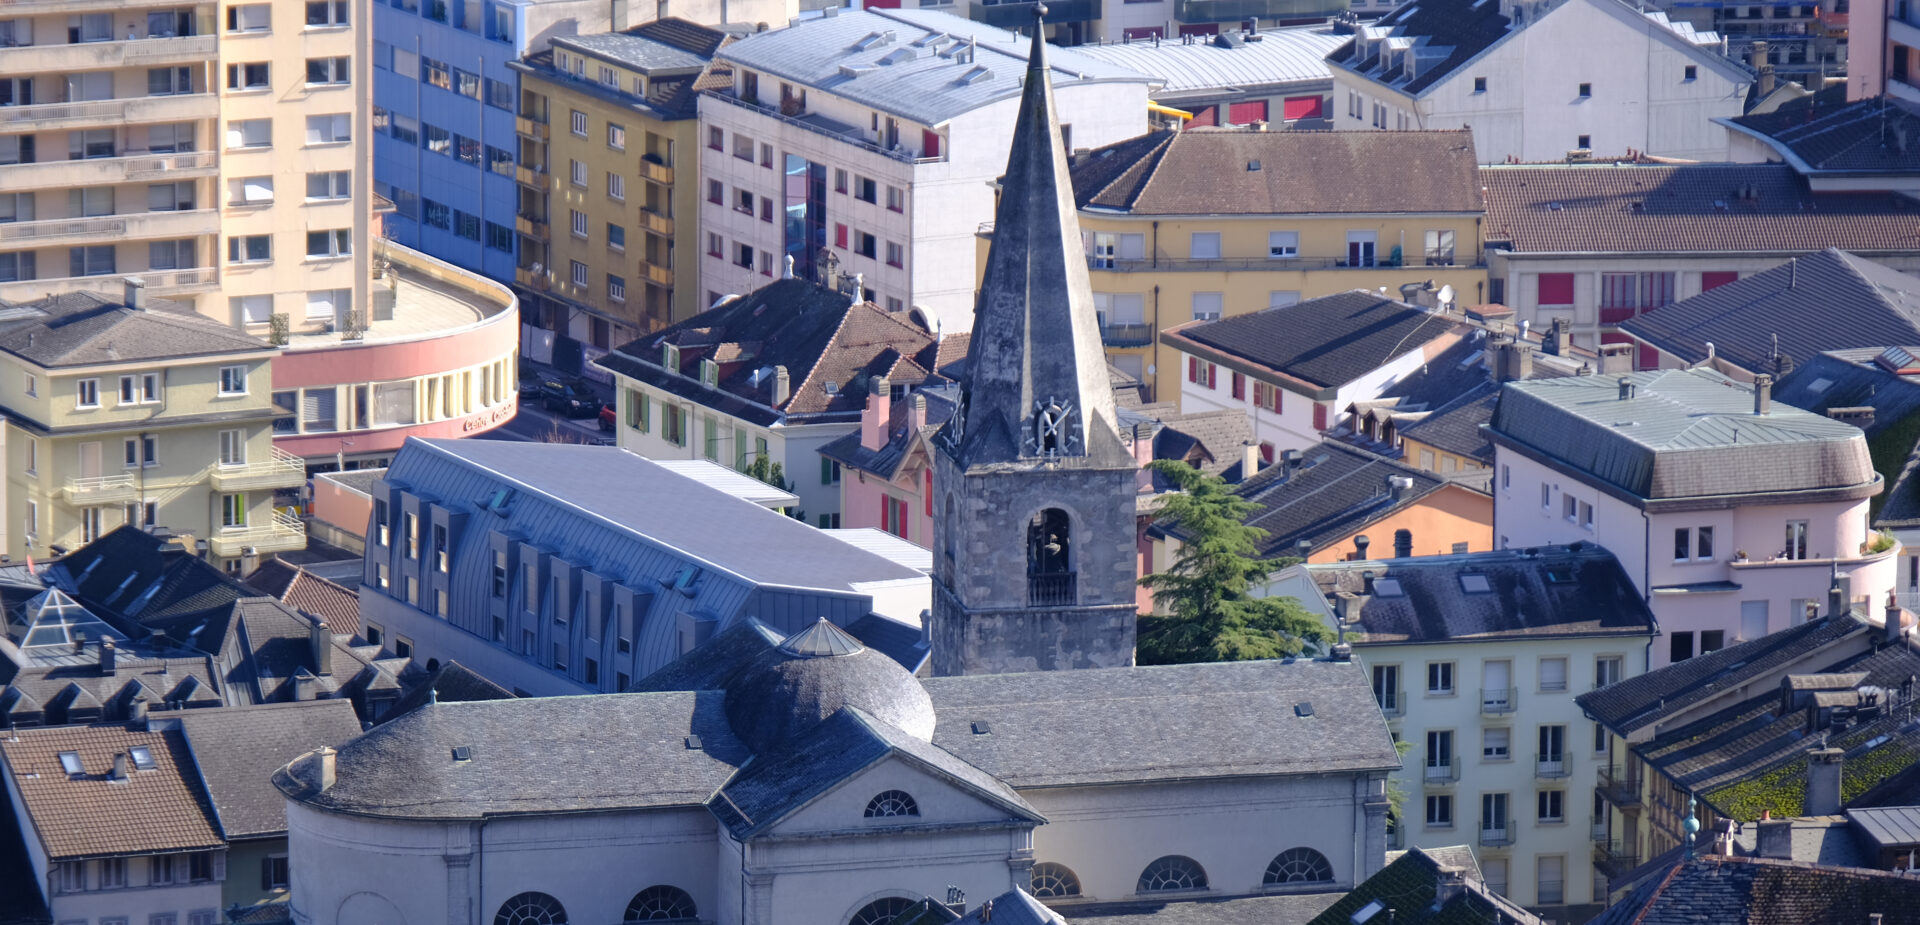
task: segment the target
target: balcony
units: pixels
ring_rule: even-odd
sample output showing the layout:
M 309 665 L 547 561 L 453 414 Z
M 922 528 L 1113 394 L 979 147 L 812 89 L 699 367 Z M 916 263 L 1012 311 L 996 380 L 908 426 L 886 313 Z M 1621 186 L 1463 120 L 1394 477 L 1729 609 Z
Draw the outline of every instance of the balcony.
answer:
M 215 234 L 219 228 L 218 211 L 209 209 L 150 212 L 0 224 L 0 247 L 49 247 L 96 243 L 102 238 L 140 239 L 162 237 L 184 237 Z
M 1599 769 L 1596 789 L 1605 800 L 1616 807 L 1624 809 L 1638 807 L 1641 803 L 1642 778 L 1637 775 L 1629 775 L 1622 767 L 1606 766 Z
M 1591 839 L 1597 844 L 1603 844 L 1611 840 L 1611 826 L 1608 818 L 1604 816 L 1590 816 Z
M 897 150 L 882 145 L 865 129 L 836 121 L 817 114 L 802 111 L 791 113 L 783 111 L 780 105 L 745 101 L 728 93 L 712 92 L 703 97 L 724 102 L 832 139 L 838 142 L 855 146 L 905 164 L 943 162 L 945 156 L 917 157 L 912 151 L 904 149 Z M 1023 4 L 1017 8 L 1025 12 L 1019 22 L 1023 25 L 1031 23 L 1031 4 Z M 1048 21 L 1057 21 L 1051 14 Z
M 60 72 L 85 71 L 131 67 L 151 67 L 172 64 L 203 63 L 215 57 L 215 37 L 211 35 L 147 38 L 117 41 L 26 45 L 0 49 L 0 73 Z
M 638 164 L 638 173 L 643 180 L 664 185 L 672 185 L 674 181 L 674 169 L 650 159 L 651 155 L 641 158 Z
M 1594 847 L 1594 865 L 1611 879 L 1619 877 L 1639 866 L 1640 861 L 1638 853 L 1634 846 L 1628 845 L 1618 839 L 1596 840 Z
M 214 532 L 209 538 L 211 553 L 217 557 L 227 558 L 299 550 L 306 547 L 305 525 L 296 517 L 276 511 L 259 525 L 235 528 L 224 528 Z
M 113 11 L 158 8 L 158 7 L 177 8 L 183 5 L 179 0 L 11 0 L 4 6 L 9 16 L 35 16 L 49 14 L 63 14 L 93 11 Z
M 1459 779 L 1460 770 L 1458 760 L 1451 756 L 1429 757 L 1424 764 L 1423 780 L 1428 785 L 1450 785 Z
M 124 156 L 75 160 L 59 160 L 8 165 L 5 170 L 0 170 L 0 192 L 33 190 L 48 188 L 112 184 L 133 181 L 168 180 L 212 176 L 217 173 L 216 154 L 210 151 L 167 154 L 136 153 Z
M 1144 323 L 1102 323 L 1101 334 L 1103 344 L 1110 347 L 1140 347 L 1152 345 L 1154 338 L 1154 332 L 1151 326 Z
M 545 191 L 549 186 L 549 175 L 544 165 L 515 165 L 514 177 L 519 184 L 538 190 Z
M 674 226 L 673 219 L 650 209 L 642 208 L 639 213 L 641 227 L 644 231 L 665 236 L 672 236 Z
M 515 272 L 515 280 L 517 284 L 531 289 L 546 290 L 550 287 L 549 271 L 542 270 L 537 272 L 529 267 L 518 267 Z
M 516 218 L 516 230 L 520 233 L 541 241 L 549 240 L 550 229 L 544 217 L 537 217 L 525 214 L 518 214 Z
M 1490 824 L 1483 819 L 1479 829 L 1478 844 L 1483 847 L 1498 847 L 1511 845 L 1513 841 L 1513 834 L 1510 822 L 1501 821 L 1496 824 Z
M 94 126 L 182 121 L 213 118 L 218 114 L 219 104 L 217 96 L 211 93 L 197 93 L 89 101 L 49 103 L 32 105 L 0 107 L 0 133 L 25 133 Z
M 549 138 L 549 125 L 543 120 L 536 120 L 525 116 L 516 118 L 515 127 L 517 134 L 545 143 Z
M 659 286 L 668 287 L 673 286 L 673 271 L 669 268 L 658 265 L 641 259 L 637 265 L 638 274 L 641 279 Z
M 976 2 L 968 8 L 967 16 L 974 21 L 1005 29 L 1016 30 L 1030 26 L 1034 19 L 1034 2 L 1016 2 L 984 3 Z M 1103 13 L 1101 0 L 1057 0 L 1047 3 L 1046 23 L 1089 22 L 1099 20 Z
M 134 474 L 129 473 L 117 475 L 71 478 L 63 488 L 69 503 L 78 506 L 88 506 L 119 503 L 137 500 L 139 493 Z
M 1511 688 L 1502 689 L 1481 689 L 1481 713 L 1487 715 L 1498 715 L 1512 713 L 1517 702 L 1517 689 Z
M 1536 777 L 1542 779 L 1558 779 L 1570 776 L 1570 765 L 1564 754 L 1536 754 Z
M 266 461 L 231 466 L 217 465 L 210 470 L 211 485 L 218 491 L 227 492 L 297 488 L 305 483 L 306 475 L 305 462 L 300 458 L 275 447 Z
M 1076 573 L 1072 572 L 1054 573 L 1028 573 L 1029 606 L 1044 607 L 1061 607 L 1072 606 L 1077 603 L 1077 590 Z
M 1331 4 L 1323 0 L 1176 0 L 1174 19 L 1184 23 L 1225 22 L 1237 23 L 1248 19 L 1271 20 L 1321 20 L 1338 15 L 1348 8 L 1342 3 Z
M 136 275 L 146 282 L 148 294 L 162 296 L 187 294 L 211 291 L 218 287 L 218 271 L 211 267 L 171 270 L 144 270 L 106 275 L 27 280 L 0 283 L 0 299 L 11 301 L 28 301 L 48 295 L 60 295 L 76 292 L 96 292 L 117 295 L 121 292 L 122 280 L 125 276 Z

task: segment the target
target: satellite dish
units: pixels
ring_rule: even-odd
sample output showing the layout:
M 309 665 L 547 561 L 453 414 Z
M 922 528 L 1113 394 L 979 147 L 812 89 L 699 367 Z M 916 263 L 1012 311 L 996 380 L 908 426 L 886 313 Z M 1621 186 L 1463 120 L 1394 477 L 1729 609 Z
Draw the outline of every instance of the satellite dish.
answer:
M 1442 286 L 1438 293 L 1438 297 L 1439 303 L 1443 306 L 1451 306 L 1455 298 L 1455 289 L 1449 284 Z

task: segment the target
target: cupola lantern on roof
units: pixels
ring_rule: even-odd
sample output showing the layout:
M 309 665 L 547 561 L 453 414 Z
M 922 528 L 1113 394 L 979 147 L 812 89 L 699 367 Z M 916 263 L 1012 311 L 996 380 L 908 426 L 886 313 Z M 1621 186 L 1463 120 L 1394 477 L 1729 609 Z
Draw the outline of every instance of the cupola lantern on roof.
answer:
M 1130 665 L 1135 635 L 1134 501 L 1138 468 L 1120 437 L 1054 101 L 1044 35 L 1044 5 L 1037 5 L 1029 59 L 975 315 L 960 407 L 945 426 L 935 454 L 935 599 L 930 620 L 933 671 L 940 676 Z

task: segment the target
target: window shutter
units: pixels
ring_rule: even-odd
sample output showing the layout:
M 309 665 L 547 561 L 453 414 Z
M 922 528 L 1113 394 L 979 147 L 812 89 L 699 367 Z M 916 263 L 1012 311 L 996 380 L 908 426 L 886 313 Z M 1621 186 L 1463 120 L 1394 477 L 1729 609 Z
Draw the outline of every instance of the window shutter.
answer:
M 1314 426 L 1316 430 L 1325 430 L 1327 427 L 1327 410 L 1325 406 L 1317 404 L 1314 407 L 1314 415 L 1313 413 Z
M 212 879 L 218 882 L 226 880 L 226 853 L 222 851 L 214 851 L 212 855 Z
M 1574 301 L 1574 273 L 1543 273 L 1538 276 L 1538 305 L 1571 305 Z
M 1540 685 L 1542 689 L 1551 690 L 1564 689 L 1566 685 L 1567 663 L 1564 659 L 1543 659 L 1540 663 Z
M 273 877 L 273 860 L 270 858 L 264 858 L 261 862 L 261 889 L 268 892 L 274 888 Z

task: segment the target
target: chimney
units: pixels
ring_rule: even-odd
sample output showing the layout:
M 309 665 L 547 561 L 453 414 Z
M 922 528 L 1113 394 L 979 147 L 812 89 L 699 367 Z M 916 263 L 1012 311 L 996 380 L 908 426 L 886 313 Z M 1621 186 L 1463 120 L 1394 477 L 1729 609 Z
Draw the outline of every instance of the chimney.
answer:
M 1623 376 L 1617 380 L 1618 390 L 1618 399 L 1623 401 L 1633 398 L 1635 394 L 1635 387 L 1631 379 Z
M 1289 478 L 1300 470 L 1303 457 L 1302 451 L 1295 449 L 1287 449 L 1280 454 L 1280 461 L 1283 467 L 1283 476 Z
M 1543 342 L 1544 351 L 1550 355 L 1566 357 L 1572 354 L 1571 320 L 1564 317 L 1556 317 L 1552 322 L 1551 326 Z
M 330 746 L 323 746 L 315 754 L 318 763 L 319 777 L 318 784 L 321 791 L 329 789 L 336 783 L 337 772 L 337 751 Z
M 150 708 L 149 698 L 143 693 L 135 695 L 128 703 L 128 718 L 130 722 L 143 723 L 147 720 Z
M 790 375 L 785 365 L 778 365 L 773 368 L 773 373 L 771 377 L 769 404 L 775 407 L 781 407 L 786 403 L 790 395 Z
M 1370 598 L 1368 594 L 1343 591 L 1337 591 L 1333 594 L 1336 619 L 1342 624 L 1352 624 L 1360 621 L 1364 606 Z
M 1466 888 L 1464 873 L 1459 869 L 1443 869 L 1441 877 L 1436 885 L 1435 906 L 1442 906 L 1464 893 Z
M 1884 617 L 1883 638 L 1886 645 L 1894 645 L 1900 643 L 1903 633 L 1903 624 L 1904 616 L 1895 591 L 1889 589 Z
M 124 291 L 123 302 L 126 307 L 137 310 L 144 310 L 146 306 L 146 285 L 143 279 L 139 277 L 127 277 L 124 281 Z
M 1828 816 L 1838 814 L 1841 810 L 1841 786 L 1844 751 L 1836 748 L 1819 748 L 1808 751 L 1807 779 L 1804 810 L 1807 816 Z
M 1402 476 L 1392 476 L 1387 479 L 1389 491 L 1393 501 L 1397 503 L 1404 500 L 1413 487 L 1413 481 L 1410 477 Z
M 1367 557 L 1367 552 L 1370 541 L 1368 537 L 1364 534 L 1359 534 L 1354 537 L 1353 541 L 1356 551 L 1355 560 L 1365 560 Z M 1371 589 L 1371 582 L 1369 577 L 1367 585 L 1369 592 Z
M 1506 364 L 1501 381 L 1522 381 L 1531 377 L 1533 345 L 1517 339 L 1506 347 Z
M 861 416 L 861 446 L 868 450 L 877 450 L 885 446 L 889 436 L 891 404 L 891 388 L 889 378 L 882 376 L 872 376 L 869 380 L 868 394 L 865 408 Z
M 1632 372 L 1634 344 L 1604 344 L 1599 347 L 1600 361 L 1599 371 L 1601 375 Z
M 1762 416 L 1770 413 L 1773 378 L 1766 374 L 1760 374 L 1755 377 L 1753 394 L 1755 415 Z
M 1792 821 L 1788 819 L 1768 819 L 1757 821 L 1757 834 L 1755 851 L 1756 857 L 1779 860 L 1792 860 Z
M 1770 59 L 1768 42 L 1757 41 L 1752 44 L 1751 62 L 1757 73 L 1757 98 L 1763 98 L 1774 91 L 1776 84 L 1774 68 Z
M 1408 529 L 1402 528 L 1395 531 L 1393 545 L 1393 554 L 1395 558 L 1406 558 L 1413 556 L 1412 545 L 1412 532 Z
M 1829 587 L 1828 596 L 1828 616 L 1836 616 L 1849 612 L 1851 604 L 1851 575 L 1840 575 L 1836 569 Z
M 310 642 L 315 675 L 322 677 L 331 675 L 333 645 L 332 635 L 324 621 L 315 621 L 310 627 Z
M 910 399 L 910 425 L 915 432 L 925 428 L 927 420 L 927 405 L 925 396 L 916 392 Z
M 1345 642 L 1339 642 L 1330 648 L 1329 660 L 1336 663 L 1350 663 L 1352 659 L 1352 646 Z
M 116 670 L 116 648 L 114 642 L 108 638 L 101 638 L 99 645 L 99 668 L 102 676 L 112 676 Z
M 124 781 L 128 779 L 128 755 L 124 751 L 115 755 L 112 767 L 111 776 L 114 781 Z
M 1260 471 L 1261 461 L 1259 447 L 1256 442 L 1250 440 L 1243 443 L 1242 450 L 1243 454 L 1242 459 L 1241 476 L 1243 480 L 1249 478 Z

